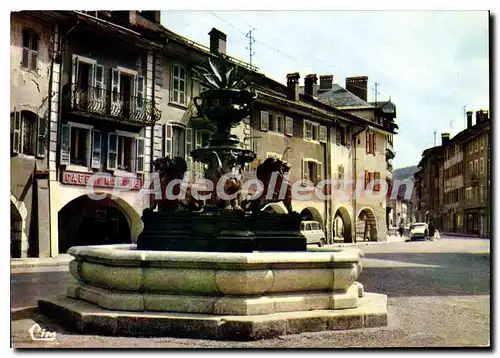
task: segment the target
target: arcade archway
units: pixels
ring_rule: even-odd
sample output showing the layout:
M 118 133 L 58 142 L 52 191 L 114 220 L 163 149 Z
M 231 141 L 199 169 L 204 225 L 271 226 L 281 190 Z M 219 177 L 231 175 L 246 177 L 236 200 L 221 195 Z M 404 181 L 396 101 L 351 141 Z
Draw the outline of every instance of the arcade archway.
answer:
M 353 242 L 352 237 L 352 222 L 349 213 L 345 207 L 341 207 L 337 209 L 337 210 L 334 216 L 334 226 L 333 224 L 334 229 L 335 237 L 343 238 L 344 242 L 349 243 Z
M 356 231 L 357 240 L 366 241 L 378 241 L 378 235 L 377 224 L 375 216 L 373 210 L 368 207 L 362 209 L 359 213 L 357 218 Z

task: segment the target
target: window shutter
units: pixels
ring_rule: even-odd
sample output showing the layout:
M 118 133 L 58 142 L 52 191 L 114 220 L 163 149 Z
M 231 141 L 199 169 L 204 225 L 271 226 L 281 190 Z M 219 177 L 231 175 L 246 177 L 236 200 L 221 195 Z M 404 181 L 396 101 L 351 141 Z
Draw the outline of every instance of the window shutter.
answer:
M 102 139 L 102 135 L 100 131 L 94 129 L 92 132 L 92 152 L 91 167 L 94 169 L 100 169 L 101 167 L 101 151 Z
M 346 129 L 346 145 L 349 149 L 351 145 L 351 138 L 352 140 L 351 136 L 352 138 L 351 128 L 349 127 L 347 128 Z
M 72 71 L 72 83 L 73 85 L 77 83 L 78 64 L 78 57 L 74 55 L 73 54 Z
M 370 154 L 370 149 L 371 147 L 370 142 L 371 134 L 368 132 L 366 132 L 366 154 Z
M 111 69 L 111 82 L 112 102 L 116 102 L 120 100 L 120 74 L 118 69 Z
M 14 153 L 18 153 L 20 152 L 21 142 L 21 115 L 20 111 L 15 110 L 14 113 L 13 134 L 13 142 L 12 144 Z
M 38 117 L 37 124 L 38 122 L 37 136 L 36 151 L 36 155 L 39 157 L 43 157 L 45 156 L 46 148 L 46 144 L 47 122 L 45 118 L 41 117 Z
M 318 184 L 322 179 L 322 163 L 317 163 L 316 166 L 317 170 L 316 177 L 317 175 L 316 182 L 315 184 Z
M 269 129 L 269 113 L 264 111 L 261 111 L 260 120 L 260 126 L 261 131 L 268 131 Z
M 191 158 L 190 154 L 193 149 L 193 132 L 192 128 L 186 128 L 186 133 L 185 131 L 186 138 L 186 142 L 185 140 L 186 146 L 186 151 L 185 149 L 186 155 L 186 159 L 190 159 Z
M 38 47 L 38 43 L 39 39 L 38 40 L 38 35 L 34 34 L 31 34 L 31 40 L 30 67 L 31 70 L 36 71 L 37 69 Z
M 202 135 L 201 131 L 197 130 L 195 130 L 195 147 L 196 149 L 201 148 L 203 143 L 202 142 Z
M 376 180 L 380 181 L 380 172 L 375 172 L 374 175 L 374 180 Z M 380 190 L 380 183 L 378 183 L 374 185 L 374 191 L 379 192 Z
M 308 164 L 308 162 L 306 160 L 302 159 L 302 179 L 306 180 L 309 179 Z
M 372 154 L 375 155 L 376 151 L 376 133 L 372 133 Z
M 71 127 L 69 125 L 63 124 L 61 127 L 61 153 L 60 151 L 61 159 L 61 164 L 69 164 L 70 160 L 70 136 L 71 132 L 70 131 Z
M 341 144 L 341 128 L 340 126 L 336 126 L 335 130 L 336 134 L 336 144 L 340 146 Z
M 136 172 L 139 173 L 143 173 L 144 171 L 144 164 L 145 142 L 145 138 L 141 137 L 140 137 L 136 139 Z
M 285 117 L 285 134 L 291 136 L 293 136 L 293 118 L 289 117 Z
M 107 165 L 107 169 L 112 170 L 116 170 L 117 168 L 118 145 L 118 135 L 114 133 L 108 133 L 108 148 Z
M 369 174 L 367 170 L 365 170 L 365 191 L 367 187 L 369 182 Z
M 136 106 L 141 109 L 144 105 L 145 91 L 145 84 L 144 77 L 142 76 L 137 76 L 136 79 Z
M 166 124 L 166 135 L 164 139 L 165 141 L 165 149 L 166 149 L 165 153 L 165 157 L 172 157 L 172 138 L 173 134 L 172 125 L 170 124 Z
M 22 67 L 28 69 L 29 69 L 29 62 L 30 52 L 28 48 L 23 47 L 22 52 Z
M 101 65 L 95 65 L 94 70 L 94 80 L 95 94 L 96 98 L 101 98 L 103 95 L 104 71 L 104 67 Z
M 322 142 L 326 142 L 327 140 L 327 127 L 322 125 L 320 125 L 319 128 L 319 141 Z

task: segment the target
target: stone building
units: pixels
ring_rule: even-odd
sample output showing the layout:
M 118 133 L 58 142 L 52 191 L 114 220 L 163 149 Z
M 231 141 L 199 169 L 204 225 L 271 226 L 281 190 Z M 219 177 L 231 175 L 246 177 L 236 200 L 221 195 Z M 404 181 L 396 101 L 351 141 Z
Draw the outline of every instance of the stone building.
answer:
M 390 101 L 367 103 L 368 76 L 347 77 L 345 88 L 333 82 L 333 75 L 326 76 L 320 76 L 320 82 L 317 94 L 318 100 L 338 109 L 361 118 L 365 121 L 365 125 L 357 128 L 346 128 L 348 135 L 352 137 L 354 145 L 346 150 L 340 158 L 350 158 L 348 165 L 353 179 L 363 181 L 365 187 L 375 179 L 382 181 L 385 187 L 392 188 L 392 160 L 395 154 L 393 147 L 393 137 L 398 127 L 394 121 L 396 117 L 396 106 Z M 353 207 L 353 223 L 358 240 L 369 236 L 371 240 L 385 241 L 387 228 L 389 223 L 389 214 L 386 195 L 362 196 L 348 203 Z M 375 185 L 374 190 L 383 194 L 384 190 L 380 191 L 380 185 Z M 340 134 L 340 141 L 342 137 L 342 128 Z M 332 157 L 336 157 L 336 153 L 332 153 Z M 339 163 L 342 167 L 346 163 Z
M 417 191 L 419 195 L 418 202 L 418 215 L 421 220 L 432 220 L 437 228 L 444 232 L 455 233 L 473 234 L 487 237 L 490 233 L 491 202 L 490 197 L 491 188 L 490 147 L 490 123 L 487 111 L 481 110 L 476 112 L 476 123 L 473 125 L 473 112 L 467 112 L 467 127 L 452 138 L 448 133 L 443 133 L 441 146 L 426 149 L 419 164 L 420 170 L 415 175 Z

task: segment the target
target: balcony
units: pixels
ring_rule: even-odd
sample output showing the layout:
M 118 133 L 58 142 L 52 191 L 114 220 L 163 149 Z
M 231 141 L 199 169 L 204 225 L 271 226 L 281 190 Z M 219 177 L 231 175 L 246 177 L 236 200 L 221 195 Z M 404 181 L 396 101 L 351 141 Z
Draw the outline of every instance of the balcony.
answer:
M 395 156 L 395 152 L 393 146 L 393 144 L 391 142 L 387 141 L 386 144 L 386 159 L 393 159 Z
M 104 119 L 140 126 L 146 126 L 151 125 L 161 118 L 161 111 L 156 108 L 154 101 L 138 96 L 131 96 L 125 97 L 123 94 L 114 92 L 98 87 L 88 87 L 84 90 L 77 84 L 73 84 L 71 87 L 67 86 L 63 91 L 63 107 L 65 111 L 82 115 L 96 117 L 100 117 Z

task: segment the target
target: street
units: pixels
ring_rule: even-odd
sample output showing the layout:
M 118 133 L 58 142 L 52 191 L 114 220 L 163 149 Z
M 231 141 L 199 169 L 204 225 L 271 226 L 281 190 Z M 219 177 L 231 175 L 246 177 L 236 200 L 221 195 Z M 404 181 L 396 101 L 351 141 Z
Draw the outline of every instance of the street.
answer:
M 365 291 L 387 294 L 389 305 L 389 323 L 387 327 L 341 331 L 306 333 L 253 342 L 238 342 L 169 338 L 128 338 L 79 335 L 55 324 L 45 317 L 38 314 L 35 307 L 39 298 L 46 298 L 64 294 L 67 284 L 72 281 L 70 274 L 63 267 L 56 271 L 26 269 L 34 272 L 13 273 L 11 281 L 12 341 L 14 347 L 95 348 L 122 347 L 149 348 L 301 348 L 372 347 L 435 347 L 488 346 L 490 341 L 490 241 L 486 239 L 445 236 L 439 241 L 382 243 L 371 245 L 357 245 L 365 254 L 363 261 L 364 268 L 358 280 L 364 285 Z M 52 342 L 31 341 L 28 330 L 35 322 L 47 331 L 55 331 L 58 337 Z

